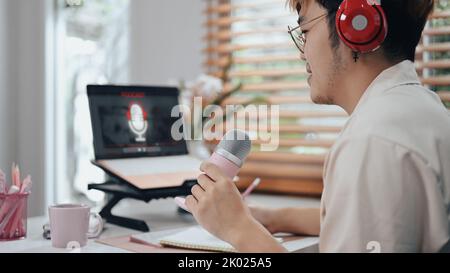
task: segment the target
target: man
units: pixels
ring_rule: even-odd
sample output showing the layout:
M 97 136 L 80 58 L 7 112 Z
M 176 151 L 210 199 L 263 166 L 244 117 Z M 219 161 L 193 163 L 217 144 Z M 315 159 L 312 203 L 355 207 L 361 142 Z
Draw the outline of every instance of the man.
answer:
M 291 0 L 291 4 L 299 14 L 300 33 L 294 39 L 303 38 L 302 43 L 297 44 L 307 65 L 312 98 L 315 103 L 339 105 L 351 116 L 338 139 L 328 154 L 324 168 L 324 190 L 320 209 L 289 208 L 279 209 L 249 208 L 242 200 L 235 186 L 217 167 L 205 162 L 200 169 L 205 173 L 198 178 L 199 185 L 192 188 L 192 195 L 187 198 L 187 206 L 201 225 L 210 232 L 233 245 L 240 252 L 282 252 L 286 250 L 269 234 L 276 232 L 290 232 L 298 234 L 320 235 L 320 252 L 367 252 L 368 246 L 374 242 L 378 243 L 382 252 L 434 252 L 445 251 L 449 240 L 450 190 L 450 116 L 437 95 L 421 86 L 413 63 L 416 49 L 427 18 L 433 7 L 433 0 L 385 0 L 380 4 L 386 15 L 388 29 L 386 38 L 382 37 L 381 46 L 369 52 L 358 52 L 348 46 L 337 33 L 336 16 L 341 0 Z

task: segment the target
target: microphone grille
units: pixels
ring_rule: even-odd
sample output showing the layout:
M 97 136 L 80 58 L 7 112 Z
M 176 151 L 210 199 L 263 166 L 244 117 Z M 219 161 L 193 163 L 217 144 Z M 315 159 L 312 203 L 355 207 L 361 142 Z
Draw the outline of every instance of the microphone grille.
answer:
M 244 131 L 235 129 L 230 131 L 226 133 L 221 142 L 218 144 L 217 149 L 221 148 L 225 150 L 234 155 L 242 161 L 247 157 L 251 150 L 251 141 L 249 135 Z

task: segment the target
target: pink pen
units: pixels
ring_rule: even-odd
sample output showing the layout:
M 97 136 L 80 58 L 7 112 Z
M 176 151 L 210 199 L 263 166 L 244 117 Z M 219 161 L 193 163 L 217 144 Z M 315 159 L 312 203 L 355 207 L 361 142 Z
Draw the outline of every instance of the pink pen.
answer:
M 0 171 L 0 194 L 6 194 L 6 177 L 5 173 L 1 170 Z
M 16 169 L 15 173 L 16 177 L 15 176 L 16 186 L 20 188 L 21 187 L 20 172 L 19 166 L 16 163 Z
M 20 182 L 17 181 L 17 171 L 18 171 L 17 167 L 15 163 L 13 163 L 11 169 L 11 175 L 12 185 L 17 186 L 19 186 Z
M 15 185 L 15 163 L 13 163 L 11 167 L 11 185 Z
M 252 183 L 246 190 L 242 195 L 243 199 L 247 198 L 256 187 L 258 187 L 261 182 L 261 179 L 260 178 L 256 178 Z
M 24 180 L 21 185 L 20 192 L 21 193 L 29 193 L 29 192 L 31 188 L 32 181 L 31 180 L 31 176 L 28 175 Z

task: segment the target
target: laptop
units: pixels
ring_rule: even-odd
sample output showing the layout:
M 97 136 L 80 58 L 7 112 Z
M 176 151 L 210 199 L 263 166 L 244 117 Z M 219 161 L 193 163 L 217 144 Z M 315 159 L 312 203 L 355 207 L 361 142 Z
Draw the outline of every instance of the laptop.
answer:
M 93 164 L 103 169 L 106 173 L 143 190 L 179 187 L 186 181 L 196 179 L 200 173 L 199 168 L 202 161 L 189 155 L 185 139 L 176 140 L 171 136 L 172 127 L 181 117 L 171 117 L 172 108 L 179 104 L 179 89 L 171 87 L 137 86 L 89 85 L 87 89 L 92 126 L 95 157 Z

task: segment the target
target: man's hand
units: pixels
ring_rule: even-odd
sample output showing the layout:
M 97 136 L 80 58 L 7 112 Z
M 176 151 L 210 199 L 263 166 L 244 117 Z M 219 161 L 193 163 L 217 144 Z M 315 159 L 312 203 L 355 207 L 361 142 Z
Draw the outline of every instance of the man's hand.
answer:
M 314 236 L 318 236 L 320 233 L 320 208 L 314 208 L 291 207 L 283 208 L 268 208 L 256 206 L 249 206 L 250 210 L 253 217 L 267 229 L 272 234 L 281 232 L 301 235 Z
M 192 194 L 186 198 L 186 206 L 193 215 L 199 224 L 212 234 L 221 239 L 229 243 L 240 252 L 284 252 L 286 251 L 271 235 L 264 227 L 253 218 L 248 207 L 244 202 L 240 193 L 234 183 L 224 175 L 218 167 L 205 161 L 200 168 L 205 174 L 198 176 L 198 184 L 192 188 Z
M 205 173 L 198 177 L 198 184 L 191 189 L 192 194 L 186 198 L 186 205 L 200 225 L 202 226 L 212 234 L 225 241 L 230 242 L 234 240 L 234 235 L 240 232 L 251 222 L 252 218 L 250 211 L 244 202 L 239 191 L 231 179 L 227 178 L 217 166 L 208 162 L 201 164 L 201 171 Z
M 253 217 L 267 229 L 270 233 L 274 234 L 278 232 L 280 232 L 280 230 L 277 224 L 278 220 L 279 220 L 277 215 L 278 210 L 277 209 L 269 208 L 253 205 L 249 205 L 249 208 Z

